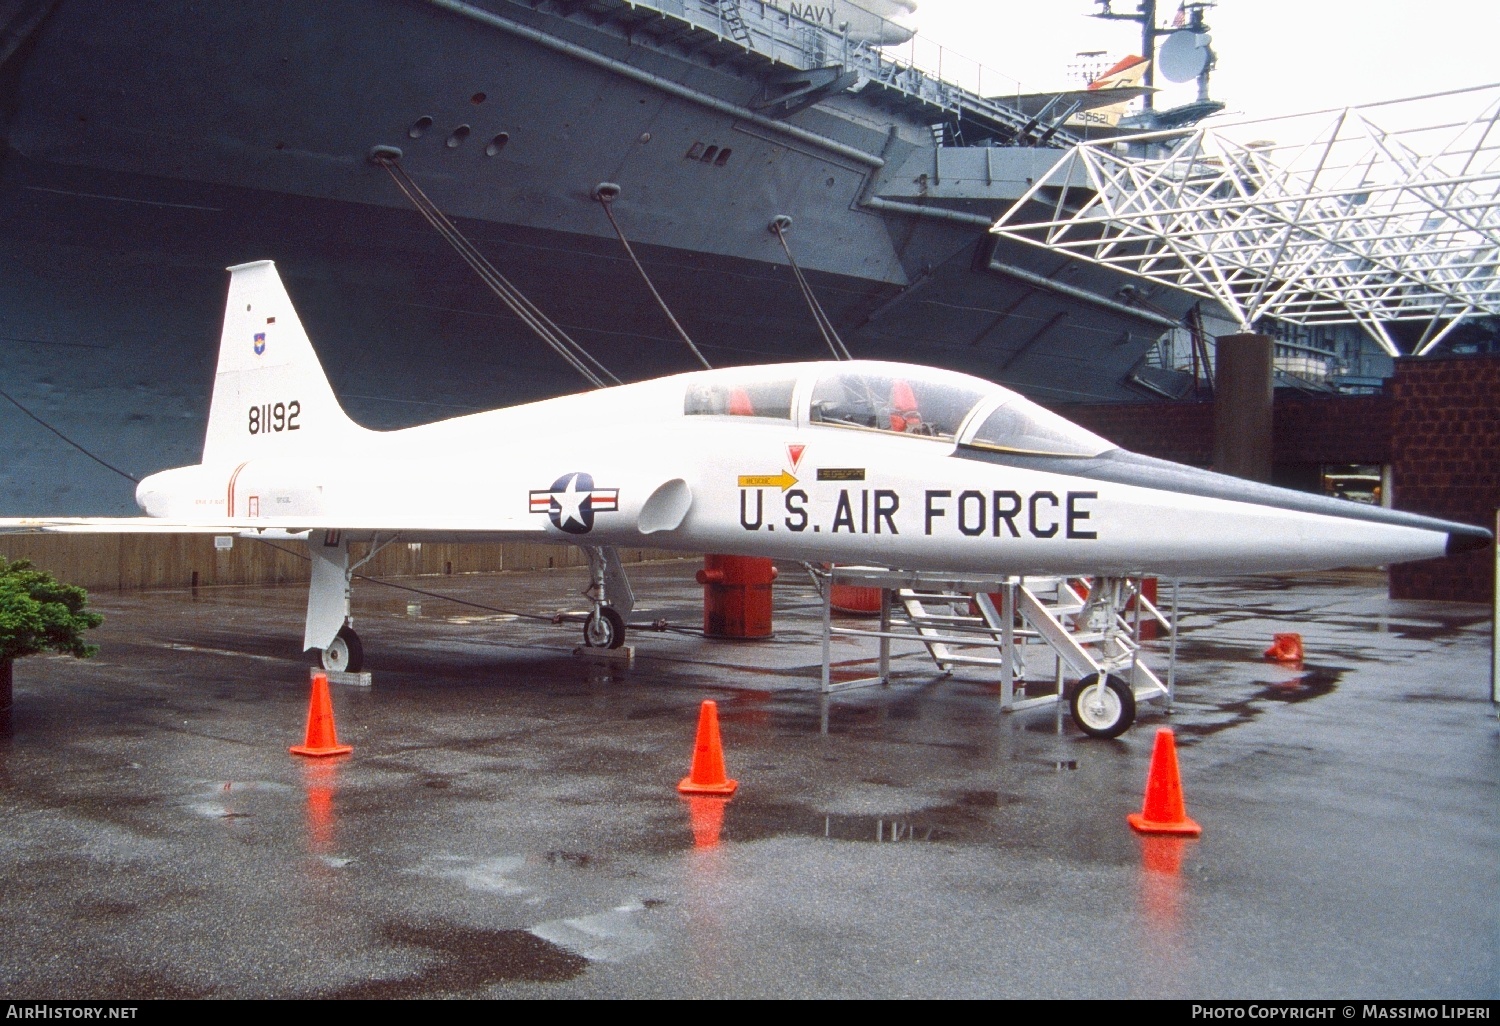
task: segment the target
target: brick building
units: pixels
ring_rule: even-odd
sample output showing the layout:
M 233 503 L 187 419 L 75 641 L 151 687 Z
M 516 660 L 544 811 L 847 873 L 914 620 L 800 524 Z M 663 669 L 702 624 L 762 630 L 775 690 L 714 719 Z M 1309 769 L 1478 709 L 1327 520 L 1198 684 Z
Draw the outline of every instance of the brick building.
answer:
M 1401 361 L 1389 388 L 1395 414 L 1390 441 L 1396 507 L 1494 528 L 1500 501 L 1500 356 L 1478 356 Z M 1494 550 L 1485 550 L 1440 560 L 1401 565 L 1391 570 L 1391 595 L 1402 598 L 1443 598 L 1489 602 L 1494 597 Z
M 1383 396 L 1277 397 L 1274 409 L 1274 482 L 1291 487 L 1317 489 L 1324 465 L 1377 464 L 1390 467 L 1395 508 L 1493 528 L 1500 503 L 1500 356 L 1480 355 L 1400 360 Z M 1209 467 L 1213 456 L 1213 402 L 1195 402 L 1058 406 L 1056 411 L 1127 449 L 1191 465 Z M 1491 602 L 1493 596 L 1495 560 L 1493 549 L 1391 568 L 1391 597 Z

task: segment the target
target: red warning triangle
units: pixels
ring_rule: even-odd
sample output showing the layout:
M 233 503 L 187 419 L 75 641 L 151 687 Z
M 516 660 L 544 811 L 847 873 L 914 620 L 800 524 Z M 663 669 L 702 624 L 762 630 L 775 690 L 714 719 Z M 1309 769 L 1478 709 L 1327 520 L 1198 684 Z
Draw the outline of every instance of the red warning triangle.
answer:
M 804 453 L 806 446 L 802 444 L 788 444 L 787 449 L 788 454 L 793 470 L 797 468 Z

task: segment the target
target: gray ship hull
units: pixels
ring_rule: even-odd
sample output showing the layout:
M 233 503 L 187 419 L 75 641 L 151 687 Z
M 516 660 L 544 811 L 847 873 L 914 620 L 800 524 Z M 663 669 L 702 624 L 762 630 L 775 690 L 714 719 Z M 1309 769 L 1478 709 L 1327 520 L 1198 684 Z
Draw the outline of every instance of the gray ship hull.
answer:
M 217 345 L 226 265 L 276 259 L 342 400 L 360 422 L 383 429 L 577 389 L 584 384 L 507 312 L 366 157 L 373 146 L 400 146 L 403 167 L 500 270 L 624 381 L 696 366 L 639 280 L 591 192 L 602 181 L 622 187 L 613 210 L 672 309 L 715 365 L 819 357 L 827 352 L 768 223 L 779 214 L 794 221 L 787 240 L 854 354 L 956 367 L 1049 399 L 1126 397 L 1125 376 L 1186 301 L 1160 296 L 1155 311 L 1132 311 L 1119 300 L 1121 282 L 1043 252 L 996 252 L 984 228 L 1051 159 L 1035 149 L 993 148 L 978 175 L 973 153 L 934 147 L 921 110 L 877 110 L 864 96 L 838 94 L 782 120 L 754 113 L 759 68 L 632 42 L 614 23 L 581 23 L 498 0 L 461 14 L 424 0 L 333 0 L 312 4 L 117 4 L 62 0 L 0 67 L 7 148 L 0 172 L 0 381 L 17 404 L 0 402 L 0 514 L 129 512 L 131 484 L 58 438 L 57 431 L 104 462 L 135 476 L 197 459 Z

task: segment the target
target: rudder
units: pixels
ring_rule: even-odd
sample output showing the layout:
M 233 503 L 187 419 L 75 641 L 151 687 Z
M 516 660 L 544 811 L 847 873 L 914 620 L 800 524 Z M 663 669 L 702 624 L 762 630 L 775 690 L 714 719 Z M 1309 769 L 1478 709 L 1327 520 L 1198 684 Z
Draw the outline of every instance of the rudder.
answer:
M 322 446 L 361 432 L 340 406 L 273 262 L 266 260 L 229 267 L 230 282 L 203 455 L 204 464 L 307 452 L 310 441 Z

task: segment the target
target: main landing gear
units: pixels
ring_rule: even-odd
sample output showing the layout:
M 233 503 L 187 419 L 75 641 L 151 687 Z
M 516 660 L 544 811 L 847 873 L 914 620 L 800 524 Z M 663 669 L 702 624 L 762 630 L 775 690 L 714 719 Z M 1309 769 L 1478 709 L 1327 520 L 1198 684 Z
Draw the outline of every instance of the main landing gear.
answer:
M 614 649 L 621 647 L 624 641 L 626 629 L 623 619 L 612 606 L 600 605 L 589 613 L 584 625 L 583 633 L 585 645 L 592 648 Z
M 350 565 L 348 538 L 338 531 L 315 531 L 308 537 L 307 544 L 312 566 L 303 651 L 317 651 L 322 668 L 332 673 L 359 673 L 363 668 L 364 656 L 362 643 L 351 622 L 352 577 L 355 571 L 396 540 L 394 536 L 383 542 L 377 535 L 367 556 Z
M 592 601 L 592 608 L 584 622 L 583 635 L 585 647 L 600 649 L 617 649 L 624 644 L 626 634 L 625 617 L 633 610 L 634 596 L 616 550 L 613 546 L 585 546 L 585 551 L 589 557 L 591 584 L 584 594 Z
M 374 538 L 369 552 L 360 560 L 351 564 L 347 537 L 337 531 L 313 531 L 306 541 L 312 565 L 303 651 L 316 651 L 322 668 L 331 673 L 359 673 L 364 668 L 363 642 L 351 624 L 352 579 L 355 572 L 398 537 Z M 625 643 L 626 619 L 634 608 L 634 595 L 616 549 L 609 546 L 583 546 L 589 560 L 591 583 L 585 593 L 592 606 L 584 621 L 583 638 L 586 647 L 594 649 L 618 649 Z
M 320 651 L 321 666 L 328 672 L 343 673 L 359 673 L 363 667 L 363 656 L 362 642 L 352 626 L 345 624 L 340 629 L 330 645 Z

